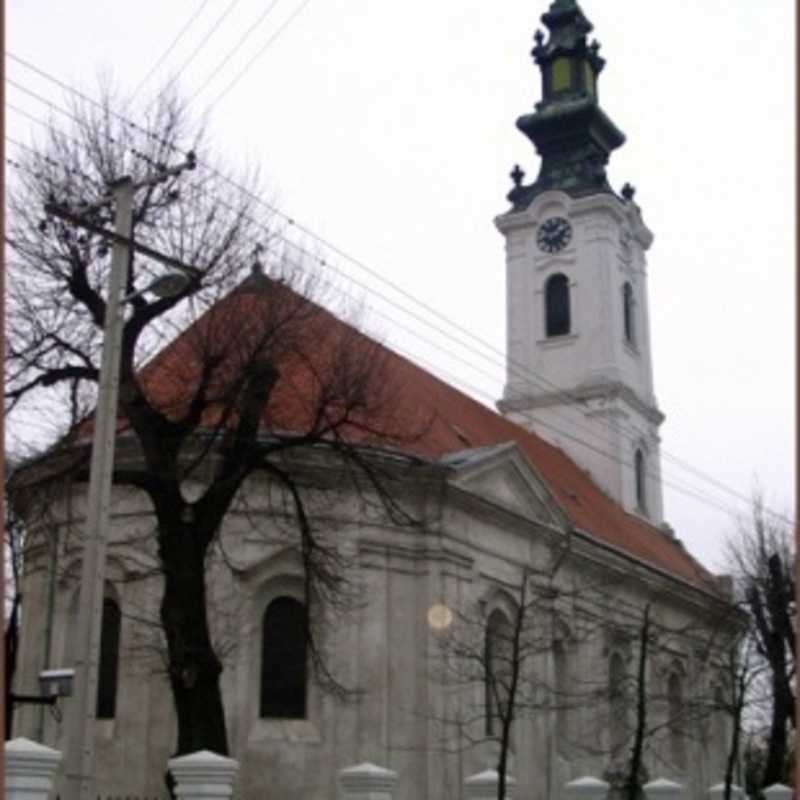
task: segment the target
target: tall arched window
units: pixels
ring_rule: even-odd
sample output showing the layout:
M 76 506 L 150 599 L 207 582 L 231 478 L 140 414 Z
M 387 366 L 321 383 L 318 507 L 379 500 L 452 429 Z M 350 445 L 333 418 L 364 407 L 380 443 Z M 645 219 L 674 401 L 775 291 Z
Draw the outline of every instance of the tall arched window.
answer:
M 635 453 L 634 465 L 635 471 L 635 489 L 637 506 L 641 511 L 646 511 L 647 507 L 646 498 L 646 463 L 644 454 L 641 449 L 637 449 Z
M 609 732 L 612 755 L 617 755 L 625 744 L 628 733 L 627 726 L 627 696 L 626 673 L 624 661 L 620 653 L 613 653 L 609 665 Z
M 494 609 L 487 620 L 484 655 L 486 727 L 486 734 L 490 736 L 499 733 L 501 716 L 505 710 L 504 705 L 508 697 L 509 687 L 509 676 L 511 668 L 510 658 L 512 627 L 506 615 L 500 609 Z
M 730 740 L 730 734 L 728 728 L 730 718 L 729 711 L 731 705 L 726 697 L 726 693 L 722 686 L 717 686 L 713 692 L 714 702 L 712 721 L 712 737 L 711 741 L 715 743 L 717 753 L 719 758 L 723 759 L 727 753 Z
M 306 714 L 307 656 L 306 649 L 307 636 L 306 613 L 304 605 L 293 598 L 283 596 L 275 599 L 267 607 L 263 615 L 260 711 L 261 718 L 304 718 Z
M 558 745 L 569 740 L 571 733 L 569 729 L 570 715 L 570 706 L 569 663 L 564 639 L 557 639 L 553 645 L 554 688 L 555 692 L 554 700 L 555 706 L 555 720 L 557 741 Z
M 121 619 L 120 607 L 114 599 L 106 597 L 103 602 L 97 691 L 96 714 L 96 719 L 113 719 L 115 715 L 119 663 L 119 650 Z
M 623 289 L 623 315 L 624 333 L 625 339 L 629 344 L 634 345 L 636 341 L 633 288 L 629 282 L 625 282 Z
M 546 336 L 550 337 L 568 334 L 570 330 L 570 308 L 568 279 L 564 274 L 558 273 L 550 277 L 545 284 L 545 328 Z
M 668 709 L 669 718 L 668 723 L 670 743 L 670 753 L 673 764 L 680 770 L 686 769 L 686 753 L 684 735 L 684 721 L 682 717 L 684 712 L 683 703 L 683 690 L 681 678 L 678 674 L 673 672 L 669 676 L 667 689 Z

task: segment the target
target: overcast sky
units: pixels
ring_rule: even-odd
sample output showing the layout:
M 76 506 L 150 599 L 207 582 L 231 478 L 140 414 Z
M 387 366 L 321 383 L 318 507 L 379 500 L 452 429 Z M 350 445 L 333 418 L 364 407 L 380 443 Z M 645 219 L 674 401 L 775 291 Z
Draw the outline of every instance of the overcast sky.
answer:
M 433 367 L 489 405 L 502 394 L 505 307 L 504 251 L 492 219 L 507 209 L 508 173 L 516 161 L 533 177 L 539 165 L 533 148 L 513 125 L 539 98 L 539 75 L 528 55 L 545 0 L 403 0 L 139 0 L 133 3 L 25 0 L 8 9 L 8 50 L 54 76 L 93 95 L 99 71 L 111 71 L 120 89 L 133 92 L 198 9 L 199 14 L 136 97 L 142 100 L 184 66 L 178 84 L 198 115 L 207 111 L 215 142 L 231 164 L 258 163 L 268 183 L 270 195 L 289 216 L 489 345 L 490 351 L 451 328 L 454 340 L 420 322 L 423 317 L 443 329 L 447 324 L 318 242 L 314 248 L 362 284 L 347 289 L 372 307 L 366 325 L 391 345 Z M 734 495 L 700 478 L 688 465 L 746 498 L 757 478 L 772 509 L 792 515 L 794 477 L 794 4 L 784 0 L 587 0 L 582 4 L 608 61 L 600 81 L 601 105 L 629 140 L 612 158 L 608 175 L 615 188 L 630 180 L 655 241 L 649 255 L 649 293 L 656 394 L 667 419 L 661 430 L 666 517 L 693 553 L 714 569 L 723 538 L 736 525 L 732 513 L 747 509 Z M 64 90 L 10 59 L 8 78 L 63 105 Z M 36 127 L 12 108 L 7 115 L 8 135 L 27 143 Z M 43 119 L 48 115 L 39 101 L 9 85 L 7 101 Z M 263 21 L 242 44 L 236 45 L 265 11 Z M 237 82 L 231 84 L 258 52 L 263 51 Z

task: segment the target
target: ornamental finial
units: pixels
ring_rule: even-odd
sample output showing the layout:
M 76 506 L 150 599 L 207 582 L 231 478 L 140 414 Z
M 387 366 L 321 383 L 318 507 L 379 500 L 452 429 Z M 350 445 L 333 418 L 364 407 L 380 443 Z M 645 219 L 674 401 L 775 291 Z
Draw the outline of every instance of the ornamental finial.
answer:
M 263 265 L 260 259 L 260 255 L 264 251 L 264 247 L 261 243 L 257 243 L 253 249 L 253 262 L 251 266 L 251 275 L 260 277 L 264 275 L 264 270 Z

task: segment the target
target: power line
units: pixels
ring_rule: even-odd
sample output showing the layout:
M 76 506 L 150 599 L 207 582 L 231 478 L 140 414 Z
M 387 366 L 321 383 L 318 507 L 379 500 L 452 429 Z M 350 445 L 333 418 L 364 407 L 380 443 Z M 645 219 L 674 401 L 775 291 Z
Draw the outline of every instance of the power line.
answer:
M 395 347 L 397 351 L 409 358 L 413 362 L 422 363 L 432 372 L 444 375 L 452 385 L 465 387 L 474 396 L 484 397 L 490 405 L 493 399 L 482 389 L 465 381 L 463 377 L 450 374 L 440 366 L 431 365 L 417 354 L 410 354 L 401 347 Z M 713 507 L 737 519 L 735 512 L 685 484 L 666 479 L 662 477 L 664 483 L 680 493 L 697 501 Z M 441 345 L 411 329 L 381 311 L 372 308 L 373 313 L 376 313 L 394 325 L 402 328 L 408 333 L 449 356 L 453 357 L 465 364 L 474 368 L 473 364 L 449 351 Z M 559 427 L 539 421 L 540 423 L 567 438 L 577 442 L 617 464 L 631 467 L 630 463 L 609 452 L 590 444 L 585 440 L 568 433 Z M 329 288 L 352 299 L 352 296 L 333 283 L 328 282 Z M 13 144 L 26 147 L 14 140 L 9 139 Z M 14 166 L 24 169 L 21 165 L 8 161 Z M 300 262 L 288 262 L 297 266 L 301 266 Z M 343 273 L 331 265 L 327 265 L 341 274 Z M 477 370 L 488 377 L 494 378 L 485 372 Z M 25 148 L 33 152 L 32 148 Z
M 250 36 L 263 22 L 280 0 L 273 0 L 252 25 L 246 31 L 243 35 L 229 51 L 226 55 L 209 74 L 205 81 L 191 94 L 187 102 L 187 105 L 192 103 L 194 99 L 198 96 L 239 50 L 239 49 Z
M 230 0 L 230 1 L 209 31 L 199 44 L 174 75 L 167 83 L 168 87 L 174 84 L 183 72 L 200 52 L 207 43 L 211 37 L 218 29 L 233 9 L 241 0 Z
M 435 325 L 422 317 L 418 314 L 398 304 L 376 290 L 361 284 L 350 276 L 340 270 L 324 260 L 318 258 L 291 240 L 284 238 L 285 243 L 297 249 L 301 252 L 319 261 L 323 267 L 334 269 L 341 275 L 347 278 L 363 288 L 367 291 L 377 296 L 382 300 L 392 305 L 424 325 L 426 325 L 445 337 L 456 343 L 460 346 L 502 368 L 503 365 L 485 354 L 470 349 L 468 345 L 456 338 L 446 330 L 437 325 Z M 571 438 L 582 443 L 586 447 L 607 457 L 614 457 L 604 451 L 590 444 L 584 439 L 569 436 L 566 432 L 551 425 L 550 428 L 555 430 L 568 438 Z M 447 322 L 458 329 L 458 325 L 442 317 L 433 309 L 420 301 L 403 290 L 400 290 L 403 294 L 417 304 L 422 306 L 431 313 Z M 575 425 L 574 421 L 569 421 L 572 426 L 589 433 L 594 437 L 607 444 L 608 443 L 597 430 L 586 427 L 579 424 Z M 740 499 L 749 502 L 749 499 L 734 490 L 730 489 L 719 482 L 712 479 L 713 483 L 723 490 L 733 494 Z M 526 372 L 520 373 L 512 362 L 508 362 L 518 376 L 528 379 L 532 378 L 539 382 L 543 380 L 530 373 Z M 651 470 L 649 470 L 650 477 L 658 477 L 667 484 L 671 486 L 663 474 L 658 476 Z M 431 346 L 437 346 L 430 340 L 418 335 L 416 336 Z M 438 349 L 448 354 L 452 357 L 452 353 L 439 346 Z M 623 466 L 631 466 L 625 461 L 617 460 Z M 397 289 L 394 284 L 388 281 L 383 281 L 392 287 Z M 464 358 L 455 357 L 463 363 L 467 363 Z M 549 427 L 540 420 L 536 421 L 545 427 Z M 250 196 L 260 201 L 260 198 L 250 193 Z M 364 266 L 371 274 L 378 275 L 365 266 Z M 494 376 L 489 376 L 484 371 L 483 374 L 492 380 Z M 564 395 L 571 402 L 575 401 L 567 395 Z M 252 220 L 255 223 L 264 227 L 262 223 Z M 563 417 L 563 415 L 556 413 L 555 416 Z M 474 364 L 470 364 L 471 368 L 475 369 Z M 624 437 L 631 439 L 623 432 Z M 465 329 L 461 328 L 466 333 L 470 333 Z M 692 471 L 699 472 L 693 468 Z M 482 339 L 477 341 L 482 343 Z M 490 348 L 498 353 L 494 348 Z M 481 393 L 483 397 L 486 393 Z M 406 328 L 407 332 L 410 329 Z M 476 338 L 472 335 L 471 338 Z
M 419 364 L 432 373 L 441 375 L 451 385 L 464 387 L 474 396 L 484 398 L 490 405 L 494 399 L 483 389 L 467 382 L 460 376 L 448 371 L 401 347 L 393 345 L 392 349 L 407 358 L 413 363 Z M 649 470 L 648 475 L 653 478 L 659 478 L 672 489 L 703 504 L 711 506 L 735 519 L 739 519 L 737 512 L 713 499 L 707 494 L 696 490 L 689 484 L 666 478 Z M 537 423 L 589 449 L 614 463 L 631 468 L 632 464 L 616 455 L 591 444 L 559 427 L 536 419 Z M 456 356 L 451 351 L 447 351 L 426 337 L 398 322 L 384 313 L 375 309 L 370 309 L 392 324 L 401 328 L 411 335 L 466 364 L 474 368 L 466 359 Z M 349 294 L 330 282 L 328 286 L 334 291 L 352 298 Z M 487 377 L 494 378 L 481 370 L 476 370 Z M 790 525 L 792 521 L 784 518 Z
M 167 148 L 186 156 L 189 151 L 179 148 L 174 144 L 158 136 L 153 132 L 140 125 L 77 89 L 65 83 L 27 61 L 7 51 L 6 56 L 12 60 L 29 69 L 38 75 L 54 83 L 62 89 L 73 94 L 102 111 L 107 112 L 124 124 L 152 139 Z M 74 115 L 34 92 L 7 78 L 8 82 L 57 111 L 69 117 L 79 124 L 84 123 Z
M 215 99 L 208 108 L 213 108 L 221 102 L 221 101 L 249 70 L 252 66 L 280 36 L 309 4 L 311 0 L 303 0 L 303 1 L 247 63 L 245 66 Z
M 183 36 L 197 19 L 208 4 L 209 0 L 204 0 L 196 12 L 180 30 L 176 36 L 133 91 L 131 98 L 132 101 L 141 89 L 164 61 L 172 51 Z
M 80 119 L 70 112 L 56 105 L 46 98 L 39 94 L 20 84 L 12 78 L 6 77 L 6 83 L 49 107 L 53 110 L 65 115 L 75 122 L 79 124 L 81 123 Z M 41 124 L 47 126 L 47 122 L 42 121 Z M 21 112 L 30 117 L 26 112 Z
M 349 262 L 434 316 L 486 349 L 496 354 L 502 358 L 504 354 L 498 349 L 478 337 L 468 329 L 449 319 L 428 304 L 412 295 L 407 291 L 372 268 L 334 245 L 290 217 L 284 212 L 268 203 L 248 189 L 210 165 L 204 164 L 202 166 L 276 215 L 284 219 L 289 225 L 312 238 L 343 259 Z M 662 455 L 722 490 L 747 503 L 751 499 L 693 467 L 686 467 L 686 463 L 663 450 Z M 555 393 L 573 405 L 576 400 L 561 388 L 543 376 L 539 376 L 509 360 L 507 365 L 516 370 L 522 370 L 521 375 L 527 379 L 553 388 Z M 75 93 L 96 105 L 100 104 L 54 78 L 36 67 L 10 53 L 9 56 L 66 89 Z M 158 139 L 153 133 L 142 128 L 121 115 L 112 112 L 123 121 L 141 130 L 149 136 Z M 411 313 L 371 288 L 365 287 L 370 292 L 401 309 L 405 313 Z M 448 333 L 434 326 L 443 335 L 458 343 L 463 347 L 468 347 Z M 777 512 L 769 511 L 773 516 L 784 521 L 791 522 Z M 411 314 L 431 328 L 432 324 L 415 314 Z M 285 242 L 294 247 L 300 246 L 283 236 Z M 55 107 L 52 103 L 32 93 L 51 107 Z M 484 353 L 473 351 L 485 359 L 491 359 Z M 588 428 L 594 436 L 599 437 L 598 432 Z M 181 150 L 170 143 L 164 143 L 176 150 Z M 632 437 L 622 432 L 623 436 L 631 441 Z M 329 266 L 322 260 L 322 266 Z M 611 430 L 611 424 L 605 423 Z M 350 276 L 346 276 L 351 280 L 356 281 Z

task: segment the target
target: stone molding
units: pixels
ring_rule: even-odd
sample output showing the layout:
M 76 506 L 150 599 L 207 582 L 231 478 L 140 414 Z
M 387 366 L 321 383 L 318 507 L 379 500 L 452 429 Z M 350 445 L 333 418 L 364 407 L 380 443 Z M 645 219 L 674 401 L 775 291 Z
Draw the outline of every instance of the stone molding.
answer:
M 504 413 L 534 409 L 567 404 L 571 405 L 598 398 L 621 399 L 641 414 L 654 425 L 660 425 L 666 416 L 654 405 L 648 403 L 624 383 L 617 381 L 605 382 L 581 385 L 573 389 L 554 392 L 548 392 L 535 395 L 517 395 L 502 398 L 497 404 L 499 410 Z

